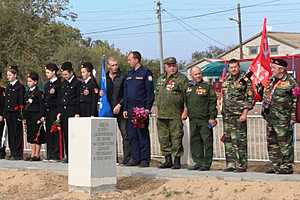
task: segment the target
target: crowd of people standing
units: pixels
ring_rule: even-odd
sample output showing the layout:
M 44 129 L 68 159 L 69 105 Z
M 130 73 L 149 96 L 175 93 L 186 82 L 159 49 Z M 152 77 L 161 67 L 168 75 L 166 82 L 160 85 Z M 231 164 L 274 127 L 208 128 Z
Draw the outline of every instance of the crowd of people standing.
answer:
M 184 151 L 182 143 L 183 135 L 183 120 L 190 119 L 190 147 L 194 164 L 187 169 L 205 171 L 211 168 L 213 153 L 213 129 L 217 122 L 217 96 L 212 86 L 204 81 L 201 69 L 193 66 L 190 71 L 191 81 L 178 71 L 176 58 L 172 57 L 164 59 L 164 72 L 154 84 L 153 75 L 151 71 L 141 63 L 142 57 L 138 51 L 131 51 L 128 55 L 128 63 L 131 69 L 126 73 L 122 73 L 115 58 L 111 57 L 107 60 L 106 88 L 108 100 L 111 106 L 113 115 L 117 120 L 123 143 L 123 156 L 122 165 L 131 166 L 149 167 L 151 159 L 149 124 L 149 116 L 151 112 L 155 112 L 157 119 L 158 134 L 161 152 L 165 160 L 159 164 L 158 168 L 165 168 L 180 169 L 182 156 Z M 18 78 L 19 72 L 17 66 L 10 66 L 7 71 L 8 84 L 5 89 L 0 87 L 0 137 L 6 122 L 8 130 L 8 141 L 10 153 L 5 159 L 16 160 L 23 160 L 23 131 L 25 126 L 27 131 L 27 140 L 31 145 L 31 155 L 24 160 L 41 161 L 40 151 L 41 145 L 47 143 L 47 160 L 59 161 L 64 157 L 63 162 L 68 162 L 68 117 L 90 117 L 98 115 L 98 100 L 105 93 L 98 85 L 93 74 L 94 67 L 91 63 L 82 63 L 80 69 L 81 79 L 76 76 L 71 62 L 65 62 L 59 67 L 53 63 L 46 64 L 45 73 L 48 80 L 42 91 L 39 87 L 39 75 L 35 72 L 30 72 L 27 76 L 27 91 Z M 292 126 L 295 122 L 296 102 L 300 89 L 293 77 L 287 73 L 287 63 L 281 59 L 271 59 L 271 67 L 273 75 L 270 80 L 270 86 L 264 89 L 263 106 L 263 116 L 267 122 L 267 137 L 269 157 L 272 165 L 265 173 L 289 174 L 293 173 L 293 149 Z M 224 131 L 222 139 L 225 149 L 226 165 L 223 172 L 246 172 L 248 164 L 247 160 L 247 115 L 254 105 L 254 92 L 249 74 L 241 72 L 238 60 L 230 59 L 228 66 L 228 71 L 222 85 L 222 103 L 221 113 L 223 117 Z M 143 122 L 143 126 L 137 126 L 134 120 L 134 108 L 141 108 L 148 116 Z M 55 123 L 60 123 L 62 135 L 51 133 L 51 126 Z M 152 108 L 154 103 L 156 109 Z

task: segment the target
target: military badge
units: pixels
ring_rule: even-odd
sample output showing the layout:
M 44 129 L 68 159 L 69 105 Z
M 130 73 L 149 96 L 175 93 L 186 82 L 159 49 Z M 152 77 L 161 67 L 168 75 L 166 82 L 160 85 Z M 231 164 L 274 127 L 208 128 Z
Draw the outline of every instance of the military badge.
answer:
M 248 96 L 253 96 L 253 92 L 250 90 L 248 90 Z
M 83 93 L 85 96 L 89 95 L 89 90 L 87 89 L 86 88 L 83 92 Z
M 235 81 L 234 84 L 235 87 L 239 89 L 239 87 L 240 89 L 242 85 L 241 85 L 240 81 Z
M 287 82 L 281 82 L 278 86 L 279 88 L 286 89 L 289 87 L 289 83 Z
M 190 87 L 188 87 L 186 92 L 188 93 L 192 91 L 192 88 Z
M 55 89 L 53 88 L 52 87 L 49 91 L 50 94 L 54 94 L 55 93 Z
M 173 90 L 175 86 L 175 82 L 173 80 L 169 80 L 171 81 L 168 81 L 166 85 L 166 89 L 169 91 L 172 91 Z
M 195 92 L 197 95 L 201 96 L 206 94 L 207 93 L 206 89 L 202 88 L 203 87 L 198 87 Z

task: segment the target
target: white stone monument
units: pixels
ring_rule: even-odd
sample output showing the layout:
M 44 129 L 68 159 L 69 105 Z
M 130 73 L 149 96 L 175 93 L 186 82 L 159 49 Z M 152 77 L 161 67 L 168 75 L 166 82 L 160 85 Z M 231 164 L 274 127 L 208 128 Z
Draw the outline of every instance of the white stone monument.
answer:
M 82 117 L 78 118 L 69 118 L 69 171 L 68 175 L 69 191 L 84 191 L 93 194 L 102 191 L 112 191 L 116 189 L 117 178 L 116 159 L 116 145 L 117 123 L 115 118 L 109 118 Z

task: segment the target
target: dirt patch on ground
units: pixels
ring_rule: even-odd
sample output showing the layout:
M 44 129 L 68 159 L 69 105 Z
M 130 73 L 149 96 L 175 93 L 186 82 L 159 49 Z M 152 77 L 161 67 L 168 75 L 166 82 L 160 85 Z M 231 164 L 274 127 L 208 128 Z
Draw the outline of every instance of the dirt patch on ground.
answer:
M 16 171 L 8 170 L 0 172 L 0 200 L 30 200 L 34 199 L 39 200 L 86 200 L 90 199 L 105 200 L 163 200 L 167 199 L 172 200 L 204 199 L 225 200 L 233 199 L 240 200 L 246 200 L 253 199 L 257 200 L 278 199 L 300 199 L 300 182 L 295 182 L 258 181 L 244 181 L 226 180 L 215 178 L 186 178 L 160 179 L 140 177 L 122 177 L 118 179 L 117 191 L 112 192 L 101 193 L 91 199 L 87 193 L 68 193 L 67 176 L 55 173 L 36 171 Z

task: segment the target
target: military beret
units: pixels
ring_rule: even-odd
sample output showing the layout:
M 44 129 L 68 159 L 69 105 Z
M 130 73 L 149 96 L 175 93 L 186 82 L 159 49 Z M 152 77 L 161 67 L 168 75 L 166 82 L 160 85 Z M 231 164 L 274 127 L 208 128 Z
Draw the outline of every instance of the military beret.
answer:
M 177 62 L 175 57 L 169 57 L 165 59 L 164 60 L 164 64 L 176 64 Z
M 271 63 L 278 65 L 282 67 L 287 68 L 288 65 L 286 61 L 282 59 L 271 59 L 270 62 Z

